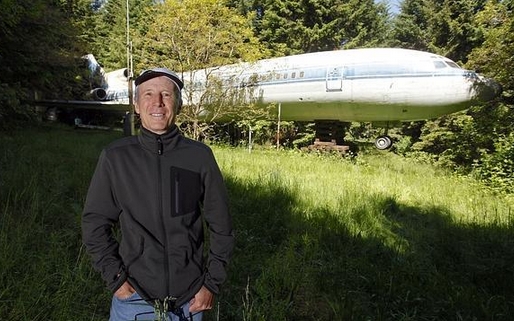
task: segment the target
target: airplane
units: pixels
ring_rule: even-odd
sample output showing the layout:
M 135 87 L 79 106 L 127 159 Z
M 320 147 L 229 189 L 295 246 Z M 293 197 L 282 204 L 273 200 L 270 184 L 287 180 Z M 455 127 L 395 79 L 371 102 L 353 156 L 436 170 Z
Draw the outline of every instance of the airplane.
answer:
M 492 100 L 500 94 L 501 88 L 494 80 L 486 78 L 472 71 L 464 69 L 448 58 L 428 52 L 397 48 L 365 48 L 309 53 L 261 60 L 251 63 L 242 63 L 182 72 L 184 83 L 183 97 L 185 106 L 200 103 L 211 79 L 220 79 L 225 87 L 231 87 L 245 92 L 249 102 L 263 105 L 276 104 L 275 112 L 279 120 L 291 121 L 314 122 L 319 129 L 316 133 L 317 141 L 339 144 L 344 136 L 344 128 L 340 122 L 370 122 L 376 125 L 388 127 L 395 123 L 431 119 L 466 109 L 475 104 Z M 92 55 L 87 55 L 89 69 L 105 81 L 90 92 L 95 101 L 88 102 L 84 105 L 123 108 L 128 109 L 128 83 L 126 68 L 105 74 Z M 382 150 L 392 147 L 392 139 L 386 134 L 375 139 L 375 147 Z M 209 112 L 207 107 L 200 115 L 209 120 Z M 216 121 L 228 121 L 228 119 L 219 119 Z
M 261 60 L 254 63 L 243 63 L 192 71 L 184 73 L 185 93 L 185 106 L 189 103 L 197 103 L 208 79 L 213 77 L 221 79 L 227 86 L 252 87 L 250 100 L 262 105 L 273 104 L 280 106 L 280 120 L 314 122 L 319 130 L 315 137 L 321 137 L 323 132 L 329 132 L 321 140 L 337 139 L 344 137 L 344 128 L 337 122 L 370 122 L 376 125 L 387 127 L 395 123 L 431 119 L 466 109 L 475 104 L 492 100 L 499 95 L 501 89 L 497 83 L 472 71 L 463 69 L 450 59 L 436 54 L 420 51 L 396 48 L 367 48 L 361 49 L 338 50 L 304 54 Z M 383 135 L 374 140 L 377 149 L 388 149 L 393 145 L 390 136 Z
M 128 88 L 129 73 L 128 68 L 123 68 L 107 73 L 104 70 L 91 53 L 81 57 L 86 60 L 87 68 L 89 69 L 90 83 L 93 88 L 90 93 L 91 97 L 96 101 L 115 101 L 127 104 L 129 103 L 129 86 Z
M 116 119 L 126 115 L 130 111 L 129 90 L 129 72 L 127 68 L 122 68 L 106 73 L 103 68 L 92 54 L 87 54 L 81 57 L 88 70 L 88 80 L 91 88 L 87 95 L 92 100 L 68 100 L 56 99 L 52 100 L 44 99 L 36 99 L 34 101 L 36 112 L 42 115 L 47 119 L 53 121 L 63 117 L 59 114 L 66 114 L 74 123 L 76 127 L 93 128 L 106 129 L 112 127 L 94 125 L 83 123 L 83 118 L 90 120 L 97 118 L 101 115 L 109 114 Z

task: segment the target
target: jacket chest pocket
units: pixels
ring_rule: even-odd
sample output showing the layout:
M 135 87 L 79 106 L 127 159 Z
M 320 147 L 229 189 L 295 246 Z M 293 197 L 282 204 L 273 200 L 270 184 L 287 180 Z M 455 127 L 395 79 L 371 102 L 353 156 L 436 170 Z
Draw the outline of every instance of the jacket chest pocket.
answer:
M 171 177 L 170 181 L 171 203 L 171 214 L 173 217 L 180 216 L 196 211 L 199 207 L 201 199 L 202 191 L 201 181 L 199 173 L 176 167 L 170 167 L 170 173 Z

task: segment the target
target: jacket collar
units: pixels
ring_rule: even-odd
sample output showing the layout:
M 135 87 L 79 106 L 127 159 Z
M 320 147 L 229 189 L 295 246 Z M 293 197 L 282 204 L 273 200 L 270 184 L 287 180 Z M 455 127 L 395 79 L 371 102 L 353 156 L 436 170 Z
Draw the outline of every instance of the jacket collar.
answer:
M 142 147 L 147 150 L 153 153 L 161 155 L 170 150 L 174 148 L 177 144 L 181 136 L 178 127 L 174 124 L 167 132 L 161 135 L 156 134 L 150 131 L 143 127 L 141 127 L 140 133 L 138 136 L 138 140 Z

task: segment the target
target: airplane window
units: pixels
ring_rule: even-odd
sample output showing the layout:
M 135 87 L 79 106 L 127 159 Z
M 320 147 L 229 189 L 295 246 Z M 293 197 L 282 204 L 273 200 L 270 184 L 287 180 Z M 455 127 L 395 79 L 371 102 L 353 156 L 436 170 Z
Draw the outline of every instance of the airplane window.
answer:
M 360 77 L 377 76 L 386 77 L 394 75 L 400 75 L 409 74 L 413 72 L 413 66 L 407 65 L 400 63 L 373 63 L 371 64 L 357 64 L 350 66 L 346 69 L 346 77 Z
M 300 73 L 299 77 L 302 78 L 304 77 L 304 72 L 303 71 L 301 72 Z
M 447 67 L 447 65 L 442 61 L 435 61 L 433 62 L 436 69 L 448 68 Z
M 296 76 L 296 72 L 292 72 L 291 78 L 295 78 Z

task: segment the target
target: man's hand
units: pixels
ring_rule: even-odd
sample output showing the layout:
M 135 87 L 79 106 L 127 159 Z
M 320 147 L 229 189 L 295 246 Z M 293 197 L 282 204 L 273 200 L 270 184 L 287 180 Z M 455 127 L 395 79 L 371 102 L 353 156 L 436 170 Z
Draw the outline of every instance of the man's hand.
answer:
M 208 310 L 212 309 L 214 298 L 214 294 L 204 286 L 202 286 L 202 287 L 196 295 L 191 299 L 189 303 L 190 303 L 189 311 L 192 313 L 200 312 L 201 311 Z
M 132 294 L 136 292 L 134 288 L 126 281 L 123 284 L 114 294 L 117 298 L 122 300 L 125 299 L 129 298 Z

